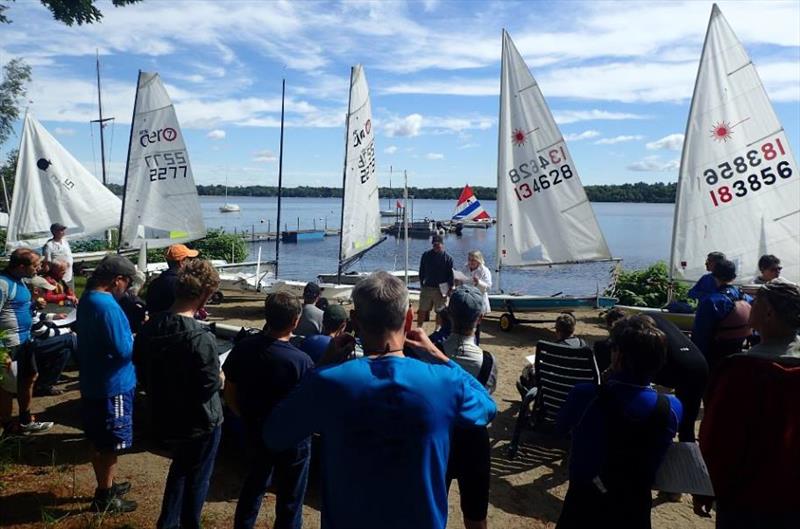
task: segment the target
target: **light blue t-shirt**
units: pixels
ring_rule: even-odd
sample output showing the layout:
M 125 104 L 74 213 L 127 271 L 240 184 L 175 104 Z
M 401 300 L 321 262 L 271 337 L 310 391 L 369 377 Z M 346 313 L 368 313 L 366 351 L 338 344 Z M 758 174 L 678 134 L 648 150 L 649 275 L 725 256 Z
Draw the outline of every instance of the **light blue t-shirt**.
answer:
M 127 392 L 135 388 L 136 384 L 135 370 L 132 361 L 133 337 L 128 320 L 118 303 L 110 293 L 88 290 L 81 297 L 77 310 L 77 323 L 78 343 L 77 356 L 80 368 L 80 389 L 83 398 L 96 399 L 111 397 Z
M 0 323 L 0 329 L 7 333 L 3 344 L 7 347 L 12 347 L 27 342 L 30 338 L 30 332 L 32 324 L 32 297 L 27 285 L 20 280 L 6 274 L 0 274 Z
M 452 361 L 445 364 L 431 364 L 405 357 L 385 356 L 374 359 L 362 358 L 316 369 L 308 374 L 297 389 L 278 405 L 265 423 L 264 434 L 267 445 L 277 451 L 286 449 L 315 431 L 321 434 L 323 474 L 322 528 L 444 528 L 447 522 L 448 504 L 445 478 L 450 447 L 450 432 L 454 426 L 486 426 L 496 414 L 496 404 L 478 381 Z

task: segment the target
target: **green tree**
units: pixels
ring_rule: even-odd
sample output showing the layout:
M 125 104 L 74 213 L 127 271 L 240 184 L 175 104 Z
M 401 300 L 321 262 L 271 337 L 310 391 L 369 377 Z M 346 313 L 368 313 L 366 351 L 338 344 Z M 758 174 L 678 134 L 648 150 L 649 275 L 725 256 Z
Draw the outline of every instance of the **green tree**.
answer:
M 7 187 L 9 201 L 13 193 L 18 152 L 16 149 L 9 152 L 5 162 L 0 167 L 0 177 Z M 3 206 L 2 210 L 8 212 L 8 204 L 5 203 L 5 197 L 1 197 Z M 2 193 L 2 189 L 0 189 L 0 197 Z
M 188 244 L 192 248 L 200 251 L 200 257 L 210 260 L 215 259 L 225 260 L 231 263 L 241 262 L 245 260 L 248 254 L 247 244 L 238 235 L 224 233 L 222 230 L 209 229 L 207 233 L 206 237 Z
M 49 9 L 55 19 L 69 26 L 75 24 L 79 25 L 96 23 L 100 21 L 103 15 L 101 11 L 95 7 L 96 0 L 40 0 L 43 5 Z M 8 10 L 9 4 L 0 4 L 0 23 L 11 23 L 11 21 L 4 12 Z M 120 7 L 138 2 L 142 0 L 112 0 L 112 4 L 116 7 Z
M 618 277 L 613 295 L 619 299 L 619 304 L 646 307 L 662 307 L 667 304 L 670 285 L 668 270 L 665 262 L 660 261 L 645 269 L 639 270 L 623 270 Z M 687 301 L 688 288 L 684 285 L 679 283 L 672 284 L 674 300 Z
M 19 119 L 21 111 L 20 102 L 24 97 L 27 90 L 26 85 L 31 79 L 31 68 L 22 59 L 13 59 L 3 66 L 2 80 L 0 80 L 0 145 L 4 144 L 12 133 L 14 123 Z

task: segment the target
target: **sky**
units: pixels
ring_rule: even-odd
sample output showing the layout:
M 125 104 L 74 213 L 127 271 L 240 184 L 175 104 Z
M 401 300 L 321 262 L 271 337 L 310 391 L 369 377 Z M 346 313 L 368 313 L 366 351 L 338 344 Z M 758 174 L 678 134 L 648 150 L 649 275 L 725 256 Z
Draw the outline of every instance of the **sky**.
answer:
M 0 26 L 0 65 L 19 56 L 33 66 L 33 77 L 28 96 L 31 111 L 94 175 L 100 172 L 99 130 L 88 123 L 97 117 L 95 54 L 100 54 L 104 113 L 116 119 L 106 129 L 109 181 L 122 183 L 138 69 L 159 72 L 173 99 L 198 184 L 265 185 L 277 184 L 281 90 L 281 79 L 286 78 L 286 124 L 284 150 L 284 186 L 341 186 L 348 82 L 352 64 L 363 63 L 370 88 L 376 144 L 376 158 L 381 185 L 402 186 L 402 172 L 407 170 L 410 186 L 431 187 L 496 184 L 501 31 L 505 27 L 528 64 L 564 133 L 584 185 L 677 181 L 681 145 L 711 2 L 563 1 L 558 2 L 396 1 L 289 2 L 148 0 L 120 9 L 98 1 L 105 18 L 98 24 L 69 27 L 55 20 L 37 0 L 16 0 L 6 13 L 14 23 Z M 719 2 L 719 6 L 753 60 L 796 153 L 800 136 L 800 2 Z M 3 156 L 19 142 L 18 135 L 0 147 Z

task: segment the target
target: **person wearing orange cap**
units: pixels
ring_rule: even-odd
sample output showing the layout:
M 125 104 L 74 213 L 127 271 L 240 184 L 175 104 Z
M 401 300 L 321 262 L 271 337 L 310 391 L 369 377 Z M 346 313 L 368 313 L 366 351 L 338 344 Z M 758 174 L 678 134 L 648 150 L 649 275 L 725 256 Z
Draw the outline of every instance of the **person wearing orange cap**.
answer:
M 182 244 L 174 244 L 167 248 L 165 258 L 169 268 L 165 271 L 150 284 L 147 291 L 146 301 L 147 309 L 151 315 L 160 312 L 168 310 L 172 305 L 175 299 L 175 295 L 178 278 L 178 272 L 183 266 L 188 258 L 194 258 L 199 255 L 199 251 L 191 249 Z

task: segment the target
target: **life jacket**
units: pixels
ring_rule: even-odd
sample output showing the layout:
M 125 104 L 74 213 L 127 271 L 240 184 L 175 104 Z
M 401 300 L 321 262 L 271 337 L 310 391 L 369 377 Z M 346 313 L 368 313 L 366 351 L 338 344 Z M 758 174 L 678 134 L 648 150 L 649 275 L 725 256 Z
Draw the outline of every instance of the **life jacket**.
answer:
M 733 309 L 720 321 L 716 327 L 714 335 L 714 340 L 730 340 L 743 339 L 752 335 L 752 329 L 749 325 L 749 318 L 751 309 L 751 305 L 740 296 L 737 300 L 730 295 L 730 293 L 723 293 L 734 305 Z

